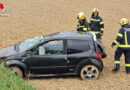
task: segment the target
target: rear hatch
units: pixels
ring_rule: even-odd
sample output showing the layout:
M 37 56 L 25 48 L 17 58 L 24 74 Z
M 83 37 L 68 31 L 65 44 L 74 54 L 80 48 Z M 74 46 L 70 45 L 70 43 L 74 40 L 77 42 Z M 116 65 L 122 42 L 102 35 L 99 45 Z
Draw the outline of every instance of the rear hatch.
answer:
M 96 52 L 100 53 L 100 54 L 102 58 L 106 58 L 107 56 L 105 51 L 105 47 L 104 47 L 102 42 L 97 40 L 96 42 L 95 40 L 95 48 Z

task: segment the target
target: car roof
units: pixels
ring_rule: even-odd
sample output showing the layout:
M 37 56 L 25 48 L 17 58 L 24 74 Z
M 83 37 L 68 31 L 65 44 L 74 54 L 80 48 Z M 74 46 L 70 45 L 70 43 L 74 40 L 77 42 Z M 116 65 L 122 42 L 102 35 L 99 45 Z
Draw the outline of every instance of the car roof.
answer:
M 85 32 L 69 31 L 65 31 L 67 32 L 59 32 L 45 36 L 44 40 L 45 38 L 45 40 L 48 39 L 46 40 L 51 39 L 79 39 L 84 40 L 82 39 L 87 40 L 92 40 L 92 36 L 91 33 Z

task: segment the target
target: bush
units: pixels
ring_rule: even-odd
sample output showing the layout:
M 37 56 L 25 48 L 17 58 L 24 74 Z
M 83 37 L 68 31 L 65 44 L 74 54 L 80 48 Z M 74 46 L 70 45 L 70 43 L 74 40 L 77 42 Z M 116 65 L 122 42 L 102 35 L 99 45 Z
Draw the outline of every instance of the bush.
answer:
M 37 89 L 28 84 L 28 82 L 23 80 L 23 79 L 17 76 L 11 71 L 6 68 L 2 65 L 0 65 L 0 90 L 35 90 Z

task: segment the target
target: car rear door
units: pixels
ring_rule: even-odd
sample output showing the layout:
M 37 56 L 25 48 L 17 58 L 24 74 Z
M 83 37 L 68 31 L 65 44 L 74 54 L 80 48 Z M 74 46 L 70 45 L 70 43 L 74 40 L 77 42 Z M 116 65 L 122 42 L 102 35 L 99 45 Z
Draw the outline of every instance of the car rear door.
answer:
M 30 64 L 29 68 L 31 72 L 38 73 L 54 73 L 61 72 L 67 69 L 67 55 L 65 53 L 66 49 L 65 51 L 65 44 L 64 40 L 52 40 L 54 41 L 49 41 L 45 43 L 44 44 L 37 47 L 38 48 L 33 51 L 31 51 L 32 53 L 32 55 L 27 57 L 26 61 L 27 60 L 28 60 Z
M 92 52 L 91 48 L 92 44 L 90 47 L 90 44 L 88 40 L 84 40 L 80 39 L 81 40 L 77 39 L 69 39 L 71 40 L 67 40 L 67 58 L 69 61 L 70 62 L 69 65 L 73 65 L 74 66 L 78 64 L 76 63 L 78 63 L 82 60 L 88 58 L 92 56 Z

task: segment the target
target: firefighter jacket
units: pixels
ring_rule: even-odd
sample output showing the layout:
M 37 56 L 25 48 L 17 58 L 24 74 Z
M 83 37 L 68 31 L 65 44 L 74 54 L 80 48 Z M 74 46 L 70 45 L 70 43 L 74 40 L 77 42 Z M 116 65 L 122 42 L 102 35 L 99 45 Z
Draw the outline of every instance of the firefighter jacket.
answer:
M 93 14 L 90 20 L 89 25 L 91 32 L 96 33 L 94 34 L 98 34 L 103 33 L 104 29 L 104 23 L 101 17 L 100 16 L 94 17 Z
M 85 32 L 88 31 L 89 25 L 86 19 L 85 19 L 81 21 L 79 19 L 77 27 L 77 31 L 81 31 Z
M 114 42 L 112 44 L 113 46 L 117 44 L 119 44 L 118 48 L 119 47 L 122 48 L 124 50 L 130 50 L 130 25 L 126 24 L 127 25 L 122 26 L 122 28 L 120 29 L 118 34 L 116 40 L 114 40 Z

